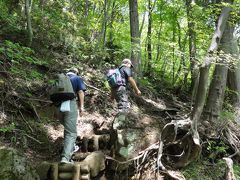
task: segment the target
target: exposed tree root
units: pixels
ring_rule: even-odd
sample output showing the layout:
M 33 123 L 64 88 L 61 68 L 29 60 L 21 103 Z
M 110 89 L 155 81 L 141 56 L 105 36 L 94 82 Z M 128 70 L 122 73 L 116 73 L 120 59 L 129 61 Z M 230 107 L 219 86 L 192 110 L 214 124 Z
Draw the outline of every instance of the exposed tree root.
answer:
M 223 135 L 225 141 L 228 142 L 231 147 L 231 148 L 236 152 L 228 157 L 231 158 L 237 155 L 240 156 L 240 150 L 239 152 L 240 146 L 240 141 L 238 136 L 236 135 L 240 133 L 238 131 L 240 130 L 236 130 L 238 132 L 233 132 L 235 131 L 235 128 L 231 125 L 233 124 L 229 124 L 229 126 L 225 129 L 225 133 Z
M 235 176 L 234 175 L 233 166 L 233 162 L 231 158 L 223 158 L 223 160 L 225 160 L 227 166 L 226 170 L 225 179 L 228 180 L 236 180 Z
M 158 168 L 162 170 L 172 178 L 181 180 L 186 178 L 180 173 L 176 171 L 169 170 L 167 170 L 171 168 L 176 169 L 183 167 L 184 167 L 197 158 L 201 151 L 201 147 L 199 141 L 198 133 L 191 129 L 192 125 L 191 121 L 189 119 L 183 120 L 173 121 L 165 125 L 162 132 L 160 142 L 157 162 Z

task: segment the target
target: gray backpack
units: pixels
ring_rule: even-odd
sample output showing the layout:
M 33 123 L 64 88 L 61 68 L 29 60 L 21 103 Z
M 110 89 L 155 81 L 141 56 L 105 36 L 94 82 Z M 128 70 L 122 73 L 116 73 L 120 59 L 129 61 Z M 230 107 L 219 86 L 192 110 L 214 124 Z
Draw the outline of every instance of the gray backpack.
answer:
M 57 74 L 57 79 L 56 79 L 54 84 L 50 90 L 50 99 L 53 103 L 54 105 L 58 106 L 64 101 L 71 100 L 75 98 L 75 94 L 73 89 L 72 84 L 69 77 L 66 75 L 62 73 L 61 74 Z

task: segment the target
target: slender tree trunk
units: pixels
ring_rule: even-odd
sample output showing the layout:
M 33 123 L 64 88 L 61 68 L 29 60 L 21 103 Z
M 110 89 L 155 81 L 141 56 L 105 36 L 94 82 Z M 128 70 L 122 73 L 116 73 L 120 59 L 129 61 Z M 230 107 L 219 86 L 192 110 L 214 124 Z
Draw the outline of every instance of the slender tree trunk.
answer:
M 85 29 L 83 34 L 83 38 L 87 41 L 92 41 L 92 39 L 95 39 L 95 34 L 89 30 L 89 20 L 88 22 L 89 16 L 89 11 L 90 7 L 89 7 L 90 5 L 89 0 L 85 0 L 83 6 L 82 4 L 84 11 L 83 13 L 82 13 L 79 21 L 81 22 L 81 26 Z
M 145 11 L 143 16 L 142 21 L 140 28 L 140 36 L 141 36 L 143 28 L 145 21 L 146 11 Z
M 185 48 L 187 40 L 187 35 L 185 36 L 183 40 L 182 39 L 181 32 L 181 28 L 179 23 L 177 20 L 177 24 L 178 30 L 177 28 L 178 34 L 178 42 L 179 50 L 181 54 L 180 55 L 180 59 L 181 59 L 178 69 L 176 73 L 176 78 L 174 84 L 174 86 L 179 79 L 181 80 L 179 81 L 184 83 L 181 83 L 181 88 L 183 88 L 187 83 L 187 78 L 188 72 L 186 71 L 187 67 L 186 69 L 185 54 L 184 56 L 185 52 Z M 183 77 L 180 75 L 182 71 L 183 69 Z
M 200 72 L 199 85 L 198 85 L 196 98 L 194 106 L 192 113 L 193 127 L 194 130 L 197 130 L 197 122 L 199 122 L 201 114 L 202 114 L 203 108 L 205 101 L 207 90 L 208 81 L 209 71 L 210 64 L 213 58 L 211 55 L 214 52 L 218 49 L 219 43 L 222 37 L 222 35 L 226 26 L 227 20 L 229 16 L 231 9 L 230 7 L 223 7 L 223 8 L 219 17 L 216 29 L 213 35 L 212 40 L 210 46 L 208 50 L 208 55 L 206 56 L 203 64 L 201 68 L 200 66 Z
M 115 8 L 116 0 L 113 0 L 112 5 L 111 13 L 109 27 L 109 41 L 111 48 L 113 45 L 113 26 L 114 18 L 115 14 L 114 16 L 115 12 L 114 14 L 115 11 Z
M 160 15 L 159 19 L 160 17 L 159 29 L 157 33 L 157 52 L 155 61 L 157 62 L 160 58 L 160 52 L 161 42 L 160 41 L 162 28 L 163 26 L 163 22 L 162 11 L 163 5 L 161 5 L 160 8 L 160 12 L 159 17 Z
M 236 64 L 235 67 L 231 68 L 228 70 L 228 74 L 227 85 L 231 91 L 231 96 L 230 94 L 231 100 L 231 101 L 235 110 L 235 120 L 239 125 L 240 123 L 240 85 L 240 69 L 239 50 L 236 37 L 234 36 L 233 36 L 229 46 L 231 46 L 231 56 L 232 54 L 234 64 Z
M 102 36 L 102 46 L 103 50 L 105 48 L 106 40 L 107 23 L 108 15 L 108 0 L 104 0 L 104 9 L 103 7 L 104 14 L 102 22 L 102 34 L 101 32 Z
M 152 51 L 151 46 L 152 46 L 151 42 L 152 34 L 152 9 L 151 0 L 148 0 L 148 24 L 147 39 L 147 56 L 148 54 L 147 62 L 146 75 L 149 76 L 151 75 L 152 69 Z
M 176 24 L 177 18 L 175 17 L 177 13 L 175 14 L 173 11 L 173 15 L 174 19 L 173 17 L 172 27 L 173 25 L 172 30 L 172 41 L 174 44 L 172 47 L 172 63 L 173 61 L 172 68 L 172 85 L 174 85 L 175 79 L 175 69 L 176 65 L 175 56 L 175 50 L 176 46 L 175 48 L 176 36 Z
M 89 10 L 89 0 L 85 0 L 84 16 L 86 20 L 88 18 Z
M 215 68 L 213 79 L 211 83 L 210 89 L 206 106 L 204 114 L 206 118 L 206 120 L 214 122 L 218 122 L 217 121 L 220 115 L 221 109 L 222 111 L 222 106 L 224 99 L 224 94 L 226 86 L 228 69 L 227 63 L 230 61 L 230 57 L 232 57 L 232 53 L 233 33 L 234 28 L 229 21 L 227 24 L 221 40 L 221 43 L 219 48 L 220 52 L 220 56 L 221 64 L 217 64 Z
M 189 53 L 190 61 L 191 79 L 191 89 L 193 92 L 194 83 L 195 85 L 198 81 L 197 79 L 198 75 L 198 72 L 196 58 L 196 41 L 195 24 L 193 15 L 192 4 L 191 5 L 192 0 L 186 0 L 186 9 L 187 13 L 188 27 L 189 45 Z
M 131 41 L 132 48 L 131 53 L 131 60 L 132 60 L 135 67 L 135 72 L 140 75 L 137 77 L 141 77 L 141 61 L 140 57 L 141 53 L 140 40 L 139 21 L 138 12 L 138 4 L 137 0 L 129 0 L 129 5 L 130 23 Z
M 25 12 L 27 20 L 27 24 L 28 36 L 28 45 L 31 46 L 33 37 L 33 34 L 31 22 L 31 15 L 30 13 L 31 9 L 30 11 L 31 7 L 30 9 L 31 0 L 25 0 Z

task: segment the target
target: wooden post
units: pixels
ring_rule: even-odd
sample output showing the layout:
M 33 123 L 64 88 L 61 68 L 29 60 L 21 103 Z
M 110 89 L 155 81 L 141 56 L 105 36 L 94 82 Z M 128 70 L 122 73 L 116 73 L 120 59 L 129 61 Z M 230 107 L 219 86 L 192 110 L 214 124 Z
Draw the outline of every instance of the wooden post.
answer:
M 73 173 L 71 172 L 60 172 L 59 175 L 59 179 L 63 180 L 67 180 L 72 179 L 73 175 Z
M 82 163 L 80 167 L 81 174 L 86 174 L 90 173 L 90 169 L 88 165 Z
M 81 180 L 90 180 L 90 174 L 83 174 L 85 175 L 81 175 Z
M 72 164 L 59 164 L 59 166 L 58 171 L 61 172 L 72 172 L 74 168 L 74 165 Z
M 74 166 L 73 171 L 73 175 L 72 180 L 79 180 L 80 178 L 81 173 L 80 170 L 80 163 L 75 163 Z
M 53 163 L 51 166 L 51 179 L 56 180 L 58 180 L 58 163 Z

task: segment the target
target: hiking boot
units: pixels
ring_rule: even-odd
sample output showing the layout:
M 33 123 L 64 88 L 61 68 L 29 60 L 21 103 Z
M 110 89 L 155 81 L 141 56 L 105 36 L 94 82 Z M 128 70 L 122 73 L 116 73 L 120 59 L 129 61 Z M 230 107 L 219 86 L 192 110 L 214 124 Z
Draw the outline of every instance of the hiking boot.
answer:
M 75 144 L 74 147 L 73 153 L 77 152 L 79 150 L 79 146 Z
M 62 164 L 74 164 L 74 161 L 72 160 L 68 161 L 70 160 L 68 160 L 64 157 L 63 157 L 60 162 Z

